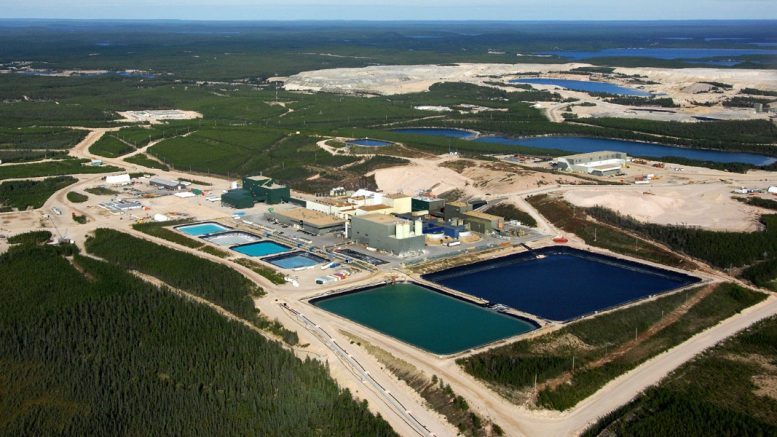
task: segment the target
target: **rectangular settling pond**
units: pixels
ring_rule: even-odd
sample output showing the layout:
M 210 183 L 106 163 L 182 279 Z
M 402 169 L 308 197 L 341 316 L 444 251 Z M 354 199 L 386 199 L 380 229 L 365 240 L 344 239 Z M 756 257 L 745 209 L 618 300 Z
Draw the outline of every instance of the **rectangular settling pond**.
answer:
M 266 258 L 262 259 L 264 261 L 284 269 L 293 269 L 311 267 L 322 263 L 326 261 L 326 259 L 320 257 L 306 252 L 295 252 Z
M 245 255 L 253 257 L 259 257 L 288 252 L 291 248 L 271 241 L 261 241 L 259 242 L 247 244 L 231 247 L 232 250 Z
M 193 236 L 198 236 L 222 232 L 230 230 L 230 228 L 224 226 L 217 223 L 208 222 L 202 223 L 182 226 L 176 227 L 176 229 L 186 234 Z
M 425 279 L 468 294 L 488 300 L 493 304 L 499 303 L 549 320 L 564 321 L 622 304 L 699 282 L 699 278 L 624 260 L 565 247 L 550 247 L 424 275 Z
M 256 242 L 261 240 L 260 238 L 252 234 L 240 231 L 231 231 L 207 236 L 201 238 L 211 243 L 221 246 L 232 246 L 246 244 Z
M 312 302 L 316 306 L 417 347 L 439 355 L 453 354 L 498 340 L 534 330 L 536 325 L 520 319 L 504 315 L 416 284 L 400 283 L 369 288 L 346 294 L 319 299 Z

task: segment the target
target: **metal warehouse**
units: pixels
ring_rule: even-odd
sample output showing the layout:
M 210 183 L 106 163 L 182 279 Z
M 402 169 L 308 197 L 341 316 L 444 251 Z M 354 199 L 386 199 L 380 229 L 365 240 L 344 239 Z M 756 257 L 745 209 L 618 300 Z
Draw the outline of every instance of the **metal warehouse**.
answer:
M 557 158 L 554 162 L 556 163 L 558 169 L 575 173 L 580 173 L 591 174 L 597 176 L 607 176 L 616 175 L 620 173 L 628 158 L 627 154 L 622 152 L 603 151 L 572 155 Z

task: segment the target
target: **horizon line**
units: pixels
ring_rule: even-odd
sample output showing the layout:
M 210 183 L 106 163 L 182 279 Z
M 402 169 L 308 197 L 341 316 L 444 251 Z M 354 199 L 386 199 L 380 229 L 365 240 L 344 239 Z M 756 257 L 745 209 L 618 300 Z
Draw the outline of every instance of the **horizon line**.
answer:
M 652 23 L 669 22 L 741 22 L 764 21 L 777 21 L 777 17 L 771 18 L 694 18 L 640 19 L 565 19 L 561 18 L 549 19 L 516 20 L 504 19 L 423 19 L 419 20 L 401 19 L 373 19 L 369 18 L 349 19 L 287 19 L 283 18 L 251 19 L 236 18 L 232 19 L 162 18 L 60 18 L 38 17 L 0 17 L 0 21 L 76 21 L 107 22 L 188 22 L 211 23 L 248 23 L 285 22 L 292 23 L 296 22 L 321 23 L 325 22 L 352 23 L 358 22 L 389 23 L 426 23 L 430 22 L 441 23 L 449 22 L 454 23 L 520 23 L 571 22 L 583 23 L 618 22 Z

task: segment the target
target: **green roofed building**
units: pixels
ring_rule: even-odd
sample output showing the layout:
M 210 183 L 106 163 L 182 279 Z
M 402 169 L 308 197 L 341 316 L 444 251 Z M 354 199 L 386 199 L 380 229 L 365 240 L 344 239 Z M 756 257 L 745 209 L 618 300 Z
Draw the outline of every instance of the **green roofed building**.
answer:
M 261 176 L 243 177 L 243 189 L 249 191 L 256 202 L 264 202 L 268 204 L 276 204 L 290 201 L 290 190 L 287 186 L 278 184 L 271 178 Z
M 254 203 L 255 203 L 253 197 L 249 191 L 242 189 L 232 189 L 221 195 L 221 201 L 223 205 L 238 209 L 245 209 L 253 207 Z
M 290 201 L 290 190 L 287 186 L 278 184 L 271 178 L 261 176 L 243 177 L 243 188 L 229 190 L 221 196 L 222 204 L 238 209 L 242 209 L 251 208 L 256 202 L 263 202 L 269 204 L 278 204 Z

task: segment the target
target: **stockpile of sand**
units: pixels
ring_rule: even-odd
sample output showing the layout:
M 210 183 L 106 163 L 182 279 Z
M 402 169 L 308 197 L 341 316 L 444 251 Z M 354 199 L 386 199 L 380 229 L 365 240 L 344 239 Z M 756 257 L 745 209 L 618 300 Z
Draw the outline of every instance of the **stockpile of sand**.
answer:
M 574 205 L 582 207 L 602 206 L 633 217 L 641 221 L 660 224 L 696 226 L 713 230 L 754 231 L 758 229 L 758 218 L 761 213 L 757 208 L 750 207 L 731 198 L 731 185 L 721 184 L 706 184 L 675 187 L 628 187 L 628 189 L 587 188 L 568 191 L 564 194 L 565 199 Z

